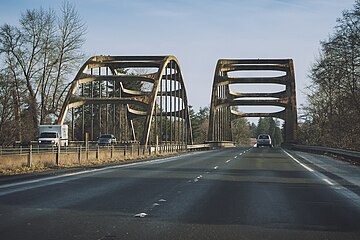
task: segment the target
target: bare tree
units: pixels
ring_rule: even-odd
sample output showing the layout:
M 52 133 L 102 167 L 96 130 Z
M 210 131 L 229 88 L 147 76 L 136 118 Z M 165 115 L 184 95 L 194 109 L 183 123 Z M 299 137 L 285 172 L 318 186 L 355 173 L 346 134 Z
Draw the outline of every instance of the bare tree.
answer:
M 50 115 L 57 115 L 61 106 L 64 91 L 67 85 L 67 80 L 69 76 L 77 67 L 83 58 L 83 55 L 80 50 L 85 40 L 84 38 L 86 31 L 85 25 L 81 20 L 73 5 L 65 1 L 61 7 L 61 13 L 58 17 L 53 9 L 45 10 L 41 8 L 36 10 L 28 10 L 22 14 L 19 22 L 19 26 L 13 26 L 5 24 L 0 27 L 0 53 L 3 57 L 5 67 L 11 72 L 14 85 L 14 116 L 20 122 L 20 116 L 19 112 L 26 108 L 27 113 L 31 116 L 30 129 L 37 129 L 38 123 L 43 124 Z
M 311 68 L 309 75 L 313 83 L 308 87 L 311 91 L 308 95 L 308 105 L 305 109 L 307 113 L 307 121 L 301 127 L 300 132 L 308 136 L 306 140 L 303 135 L 301 137 L 306 143 L 346 148 L 359 149 L 360 140 L 359 139 L 360 123 L 356 120 L 360 118 L 360 1 L 356 1 L 353 10 L 348 11 L 344 11 L 342 17 L 337 20 L 337 25 L 333 33 L 328 40 L 321 42 L 321 51 L 320 55 Z M 310 137 L 309 133 L 313 133 L 314 137 Z

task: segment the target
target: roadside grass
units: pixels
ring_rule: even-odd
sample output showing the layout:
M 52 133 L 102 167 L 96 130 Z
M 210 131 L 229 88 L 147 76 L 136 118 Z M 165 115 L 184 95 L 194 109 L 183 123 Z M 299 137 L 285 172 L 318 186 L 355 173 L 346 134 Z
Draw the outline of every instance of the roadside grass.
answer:
M 24 166 L 12 169 L 0 169 L 0 176 L 23 175 L 33 173 L 39 173 L 49 171 L 54 171 L 59 170 L 76 168 L 83 167 L 100 166 L 104 165 L 119 164 L 128 162 L 143 161 L 141 160 L 155 159 L 167 156 L 174 155 L 178 155 L 184 152 L 170 152 L 172 153 L 167 153 L 148 155 L 143 155 L 131 158 L 131 157 L 127 158 L 115 159 L 117 158 L 109 159 L 91 160 L 84 162 L 73 164 L 62 164 L 58 166 L 54 165 L 46 164 L 35 166 L 30 167 Z

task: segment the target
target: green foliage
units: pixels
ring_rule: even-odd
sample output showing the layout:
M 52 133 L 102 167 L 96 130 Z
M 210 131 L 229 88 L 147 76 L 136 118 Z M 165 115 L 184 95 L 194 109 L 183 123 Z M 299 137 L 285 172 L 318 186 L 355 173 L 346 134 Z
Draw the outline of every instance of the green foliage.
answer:
M 196 114 L 192 107 L 193 106 L 189 106 L 189 113 L 191 121 L 192 126 L 194 143 L 196 144 L 199 143 L 204 143 L 207 139 L 208 130 L 209 118 L 209 107 L 200 108 L 198 112 Z
M 282 136 L 280 127 L 279 126 L 278 127 L 279 123 L 275 122 L 273 118 L 271 117 L 268 117 L 264 118 L 259 118 L 258 123 L 256 130 L 256 136 L 260 134 L 268 134 L 271 136 L 273 143 L 274 146 L 278 146 L 279 145 L 283 142 L 283 138 Z
M 252 138 L 256 138 L 257 136 L 257 127 L 254 123 L 250 123 L 252 124 L 249 124 L 250 133 L 250 137 Z
M 248 123 L 246 118 L 239 118 L 232 121 L 232 132 L 233 140 L 236 145 L 243 146 L 247 146 L 250 144 L 251 130 L 251 125 Z
M 256 138 L 259 134 L 263 133 L 271 135 L 274 145 L 276 146 L 280 145 L 283 141 L 281 130 L 279 126 L 279 122 L 275 122 L 273 118 L 260 118 L 257 125 L 253 123 L 249 123 L 246 118 L 237 118 L 231 122 L 232 135 L 234 143 L 239 146 L 248 146 L 251 142 L 251 138 Z M 209 119 L 209 107 L 200 108 L 196 113 L 190 105 L 189 111 L 193 131 L 194 143 L 204 143 L 207 139 Z

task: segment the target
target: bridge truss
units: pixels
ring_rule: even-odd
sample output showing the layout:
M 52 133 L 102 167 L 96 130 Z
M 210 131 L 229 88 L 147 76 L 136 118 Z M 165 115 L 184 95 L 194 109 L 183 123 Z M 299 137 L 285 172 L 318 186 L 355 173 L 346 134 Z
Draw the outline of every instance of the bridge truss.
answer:
M 85 140 L 86 134 L 89 140 L 95 140 L 102 134 L 113 134 L 121 141 L 134 141 L 144 145 L 153 144 L 192 144 L 193 140 L 186 91 L 179 63 L 175 56 L 95 56 L 88 59 L 81 68 L 72 83 L 65 100 L 57 123 L 63 125 L 65 121 L 69 122 L 71 140 Z
M 217 64 L 214 76 L 210 112 L 210 116 L 208 134 L 208 141 L 213 142 L 223 142 L 232 141 L 231 121 L 240 117 L 273 117 L 285 120 L 285 142 L 296 142 L 297 122 L 296 93 L 295 86 L 295 79 L 293 61 L 290 59 L 268 59 L 240 60 L 220 59 Z M 231 91 L 229 86 L 233 84 L 279 84 L 285 86 L 285 90 L 273 93 L 268 92 L 254 93 L 247 93 Z M 275 106 L 284 108 L 281 111 L 269 113 L 245 113 L 237 111 L 236 106 Z M 245 71 L 273 71 L 284 73 L 278 76 L 257 76 L 245 77 L 233 76 L 232 72 L 243 72 Z

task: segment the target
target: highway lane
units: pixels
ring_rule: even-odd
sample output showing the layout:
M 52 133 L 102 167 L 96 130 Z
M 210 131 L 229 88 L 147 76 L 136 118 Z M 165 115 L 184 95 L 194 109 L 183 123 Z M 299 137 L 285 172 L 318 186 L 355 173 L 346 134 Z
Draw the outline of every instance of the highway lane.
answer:
M 279 148 L 232 148 L 199 153 L 192 153 L 159 161 L 147 162 L 89 170 L 83 172 L 38 179 L 34 182 L 17 182 L 0 186 L 0 239 L 360 239 L 360 199 L 358 195 L 334 184 L 312 169 L 310 164 L 294 155 L 289 155 Z

